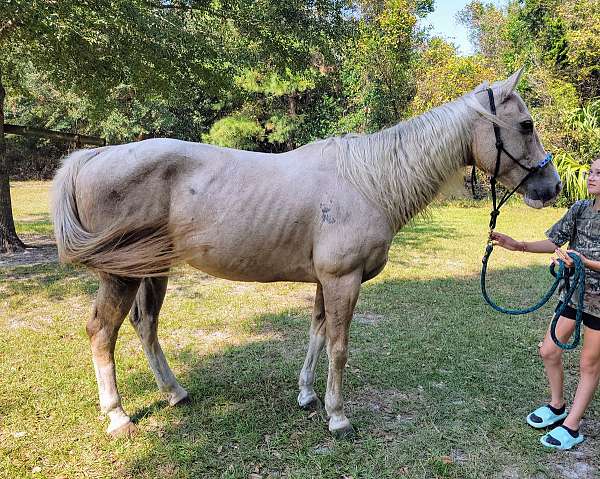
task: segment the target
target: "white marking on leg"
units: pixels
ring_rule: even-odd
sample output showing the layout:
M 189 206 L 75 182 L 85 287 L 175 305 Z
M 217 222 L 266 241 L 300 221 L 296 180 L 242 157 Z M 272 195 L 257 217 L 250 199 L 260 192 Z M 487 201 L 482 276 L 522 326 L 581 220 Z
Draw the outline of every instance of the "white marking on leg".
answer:
M 311 333 L 308 349 L 304 364 L 299 376 L 299 382 L 300 392 L 298 396 L 298 404 L 303 407 L 309 404 L 317 398 L 314 387 L 315 372 L 320 354 L 325 344 L 326 337 L 322 334 Z
M 121 405 L 121 399 L 117 389 L 115 369 L 114 363 L 110 363 L 100 366 L 95 358 L 93 358 L 94 367 L 98 386 L 100 405 L 102 412 L 109 416 L 110 423 L 106 432 L 111 433 L 117 430 L 129 422 L 130 418 L 124 411 Z
M 158 340 L 157 331 L 159 314 L 167 287 L 167 278 L 145 278 L 138 291 L 130 317 L 131 322 L 135 329 L 142 344 L 143 349 L 160 391 L 167 395 L 170 405 L 174 405 L 188 397 L 187 391 L 180 386 L 168 364 Z
M 168 364 L 157 338 L 155 341 L 151 342 L 142 341 L 143 349 L 148 360 L 151 369 L 155 376 L 156 382 L 161 392 L 167 395 L 170 405 L 174 405 L 189 396 L 184 388 L 180 386 Z
M 317 285 L 311 323 L 309 344 L 304 364 L 299 375 L 299 385 L 300 391 L 297 400 L 300 407 L 304 407 L 315 401 L 319 401 L 314 389 L 315 372 L 319 358 L 325 344 L 326 339 L 325 332 L 325 317 L 323 293 L 321 283 Z

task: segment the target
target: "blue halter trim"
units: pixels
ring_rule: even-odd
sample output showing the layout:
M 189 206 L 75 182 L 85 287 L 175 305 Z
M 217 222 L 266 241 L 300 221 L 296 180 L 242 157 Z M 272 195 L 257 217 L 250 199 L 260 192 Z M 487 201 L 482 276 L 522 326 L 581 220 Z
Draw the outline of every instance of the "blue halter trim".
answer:
M 552 153 L 547 153 L 542 161 L 537 165 L 537 169 L 541 169 L 545 167 L 548 164 L 552 162 L 553 158 L 553 157 Z

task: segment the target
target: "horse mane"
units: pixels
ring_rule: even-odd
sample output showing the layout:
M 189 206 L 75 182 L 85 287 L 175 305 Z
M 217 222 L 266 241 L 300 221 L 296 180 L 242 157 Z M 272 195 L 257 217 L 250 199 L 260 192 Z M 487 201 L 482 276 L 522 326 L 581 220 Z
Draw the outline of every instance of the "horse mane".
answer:
M 388 218 L 391 226 L 396 231 L 431 202 L 443 184 L 471 159 L 472 124 L 474 119 L 474 109 L 481 115 L 492 116 L 479 103 L 473 91 L 463 97 L 376 133 L 365 135 L 352 135 L 330 138 L 337 147 L 336 157 L 338 173 L 357 188 L 367 199 L 380 207 Z

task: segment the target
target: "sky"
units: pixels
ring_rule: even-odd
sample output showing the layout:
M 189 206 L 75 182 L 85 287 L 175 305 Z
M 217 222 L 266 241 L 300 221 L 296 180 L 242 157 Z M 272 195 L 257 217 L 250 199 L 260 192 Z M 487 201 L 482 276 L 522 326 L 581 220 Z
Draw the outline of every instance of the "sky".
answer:
M 442 37 L 454 43 L 458 48 L 460 54 L 465 55 L 473 54 L 473 47 L 469 41 L 467 29 L 456 21 L 456 14 L 470 1 L 466 0 L 435 0 L 435 11 L 430 14 L 422 21 L 423 25 L 428 25 L 432 26 L 431 34 Z M 507 4 L 505 0 L 494 0 L 493 3 L 499 6 Z

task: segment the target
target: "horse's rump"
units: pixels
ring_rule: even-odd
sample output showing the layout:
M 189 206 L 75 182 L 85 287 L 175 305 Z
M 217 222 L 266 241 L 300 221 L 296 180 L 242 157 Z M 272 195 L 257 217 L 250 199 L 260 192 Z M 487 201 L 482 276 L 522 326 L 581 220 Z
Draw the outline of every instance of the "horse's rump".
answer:
M 133 220 L 125 216 L 118 216 L 114 223 L 98 232 L 89 231 L 82 225 L 77 203 L 75 187 L 77 177 L 82 167 L 100 153 L 103 148 L 91 150 L 80 150 L 67 157 L 54 179 L 52 215 L 59 255 L 61 262 L 81 264 L 98 271 L 124 277 L 141 277 L 165 275 L 174 264 L 183 261 L 182 254 L 174 246 L 174 238 L 184 234 L 184 228 L 173 229 L 168 223 L 168 217 L 150 218 L 143 220 Z

